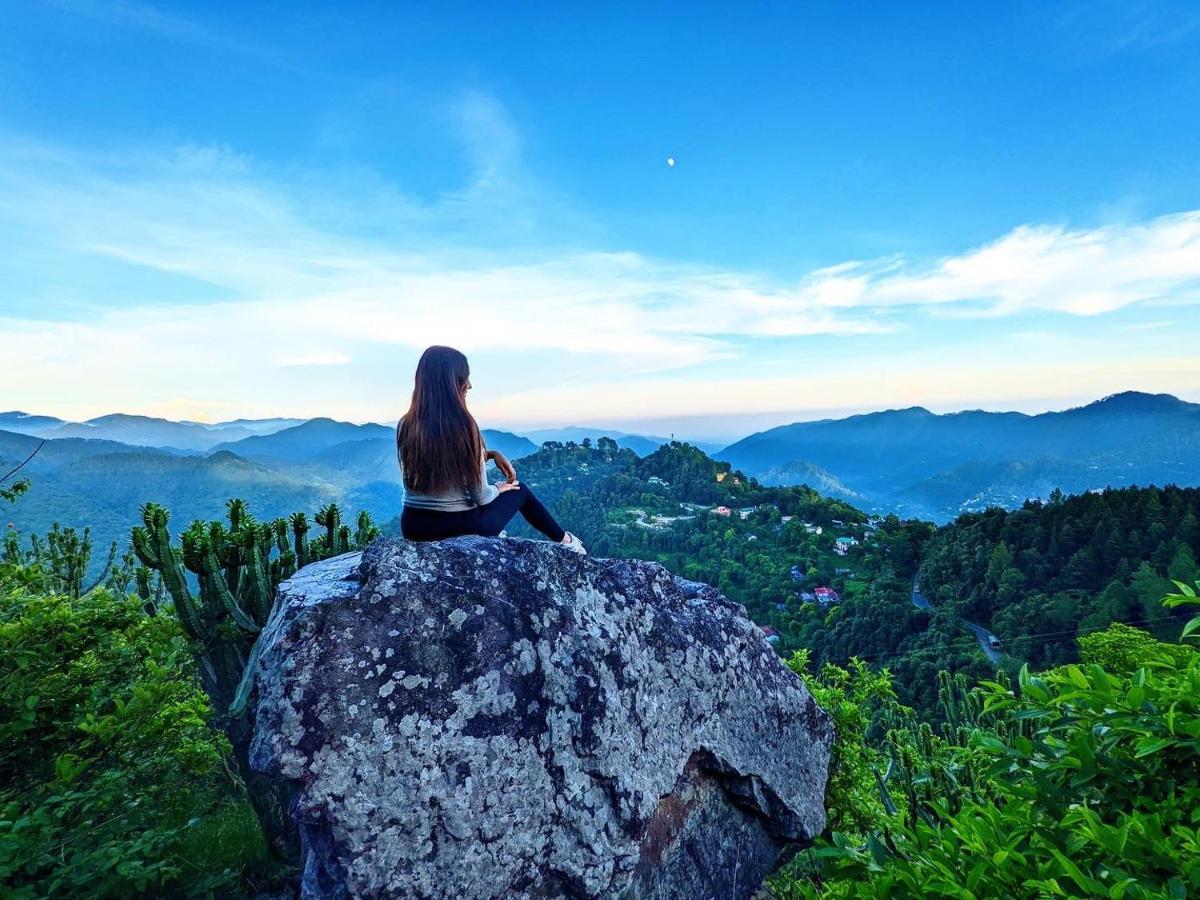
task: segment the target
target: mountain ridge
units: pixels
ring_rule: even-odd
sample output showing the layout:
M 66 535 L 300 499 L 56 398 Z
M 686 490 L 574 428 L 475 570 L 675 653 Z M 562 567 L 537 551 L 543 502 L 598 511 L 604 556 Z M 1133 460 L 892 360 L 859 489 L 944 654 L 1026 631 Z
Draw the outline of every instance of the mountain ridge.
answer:
M 1071 494 L 1111 486 L 1200 483 L 1200 405 L 1168 394 L 1124 390 L 1075 407 L 1036 414 L 970 409 L 940 414 L 915 406 L 788 424 L 757 432 L 715 451 L 692 444 L 766 483 L 780 485 L 806 483 L 829 496 L 849 500 L 869 510 L 942 521 L 991 504 L 1010 506 L 1045 495 L 1054 486 Z M 265 463 L 277 470 L 290 465 L 381 502 L 395 497 L 389 474 L 394 454 L 392 427 L 376 423 L 355 424 L 321 416 L 297 422 L 283 417 L 209 424 L 179 422 L 116 412 L 78 423 L 17 410 L 0 413 L 0 430 L 65 443 L 43 451 L 42 457 L 93 455 L 104 448 L 82 445 L 109 441 L 117 452 L 139 447 L 176 455 L 203 455 L 226 451 Z M 540 445 L 529 437 L 576 442 L 608 436 L 643 457 L 657 449 L 655 438 L 614 429 L 573 426 L 519 433 L 490 428 L 483 431 L 486 444 L 514 460 L 534 453 Z
M 1125 390 L 1070 409 L 1033 414 L 974 410 L 937 414 L 920 407 L 878 411 L 845 418 L 792 423 L 746 436 L 715 455 L 758 477 L 800 459 L 819 467 L 862 496 L 878 511 L 892 511 L 943 521 L 964 510 L 980 508 L 1001 495 L 1011 504 L 1043 495 L 1048 480 L 1069 491 L 1152 483 L 1200 484 L 1200 405 L 1169 395 Z M 952 497 L 949 485 L 958 483 L 960 496 Z

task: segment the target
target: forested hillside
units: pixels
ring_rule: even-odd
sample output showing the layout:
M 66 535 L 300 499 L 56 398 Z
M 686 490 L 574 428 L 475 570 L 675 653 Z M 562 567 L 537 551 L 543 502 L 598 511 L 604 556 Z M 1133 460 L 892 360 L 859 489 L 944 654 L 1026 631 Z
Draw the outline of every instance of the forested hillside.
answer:
M 642 459 L 605 441 L 594 445 L 550 445 L 518 463 L 518 471 L 596 554 L 653 559 L 685 577 L 708 582 L 745 605 L 757 623 L 775 630 L 780 652 L 808 647 L 817 665 L 860 658 L 895 671 L 898 696 L 928 715 L 937 716 L 937 671 L 946 669 L 978 679 L 1028 663 L 1040 667 L 1077 660 L 1076 638 L 1117 622 L 1137 624 L 1168 640 L 1178 638 L 1180 621 L 1159 603 L 1175 581 L 1194 582 L 1200 545 L 1200 488 L 1131 488 L 1028 503 L 1018 510 L 969 514 L 945 527 L 890 516 L 872 519 L 846 502 L 829 499 L 805 487 L 768 487 L 689 445 L 671 444 Z M 998 648 L 987 653 L 972 625 L 997 636 Z M 813 595 L 818 587 L 830 588 L 839 599 L 821 604 Z M 854 539 L 843 555 L 838 552 L 837 537 Z M 920 592 L 927 607 L 914 600 L 914 584 L 919 573 Z M 530 534 L 522 523 L 509 533 Z
M 1184 613 L 1173 617 L 1159 602 L 1175 581 L 1193 583 L 1200 574 L 1195 557 L 1200 553 L 1200 489 L 1166 488 L 1112 490 L 1067 497 L 1058 492 L 1048 503 L 1028 503 L 1018 511 L 991 510 L 961 517 L 953 526 L 939 531 L 927 545 L 922 566 L 922 590 L 940 607 L 947 608 L 1003 634 L 1006 649 L 1040 668 L 1074 660 L 1076 631 L 1085 632 L 1114 621 L 1138 624 L 1161 637 L 1175 639 Z

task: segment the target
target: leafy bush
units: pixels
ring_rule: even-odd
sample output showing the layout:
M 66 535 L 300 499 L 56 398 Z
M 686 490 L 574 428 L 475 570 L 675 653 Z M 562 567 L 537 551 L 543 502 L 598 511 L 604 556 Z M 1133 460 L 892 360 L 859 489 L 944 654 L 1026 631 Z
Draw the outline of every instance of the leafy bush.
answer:
M 826 663 L 815 678 L 808 673 L 809 655 L 806 649 L 794 653 L 786 662 L 792 670 L 804 678 L 815 700 L 832 717 L 837 737 L 831 756 L 829 780 L 826 795 L 826 807 L 829 812 L 828 829 L 840 833 L 864 834 L 884 817 L 887 808 L 879 788 L 880 771 L 887 763 L 887 755 L 870 736 L 882 720 L 893 720 L 907 716 L 911 712 L 899 704 L 888 671 L 872 671 L 862 660 L 853 660 L 848 669 Z
M 212 708 L 197 683 L 191 651 L 174 618 L 147 616 L 136 599 L 98 590 L 77 598 L 10 589 L 0 601 L 0 892 L 14 897 L 63 896 L 205 895 L 230 883 L 264 855 L 263 840 L 253 814 L 227 774 L 228 743 L 209 723 Z
M 881 817 L 867 837 L 835 833 L 830 843 L 801 855 L 773 887 L 778 896 L 944 897 L 1097 896 L 1116 898 L 1186 897 L 1200 890 L 1200 655 L 1141 636 L 1134 640 L 1117 626 L 1105 637 L 1085 642 L 1082 662 L 1034 675 L 1022 669 L 1017 691 L 997 682 L 984 683 L 972 694 L 980 712 L 973 727 L 916 745 L 894 730 L 888 737 L 892 748 L 920 749 L 919 759 L 896 754 L 910 770 L 908 778 L 928 784 L 952 766 L 959 774 L 917 807 Z M 1168 603 L 1195 602 L 1194 592 L 1186 590 Z M 1184 634 L 1200 629 L 1200 620 L 1192 620 Z

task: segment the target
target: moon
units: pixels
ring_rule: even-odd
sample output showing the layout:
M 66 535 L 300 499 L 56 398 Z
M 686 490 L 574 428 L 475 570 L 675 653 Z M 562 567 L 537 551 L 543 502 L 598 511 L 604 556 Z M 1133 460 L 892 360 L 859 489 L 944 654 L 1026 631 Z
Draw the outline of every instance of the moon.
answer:
M 668 157 L 666 160 L 666 164 L 670 167 L 674 167 L 676 162 L 674 157 Z

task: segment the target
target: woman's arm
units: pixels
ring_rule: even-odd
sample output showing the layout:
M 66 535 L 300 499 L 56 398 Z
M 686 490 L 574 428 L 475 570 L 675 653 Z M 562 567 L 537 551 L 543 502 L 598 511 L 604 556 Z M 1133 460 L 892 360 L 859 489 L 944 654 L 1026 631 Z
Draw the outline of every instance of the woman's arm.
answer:
M 486 458 L 493 461 L 496 465 L 498 469 L 505 477 L 510 484 L 515 484 L 517 480 L 517 475 L 515 469 L 506 457 L 498 451 L 492 450 L 486 451 Z

